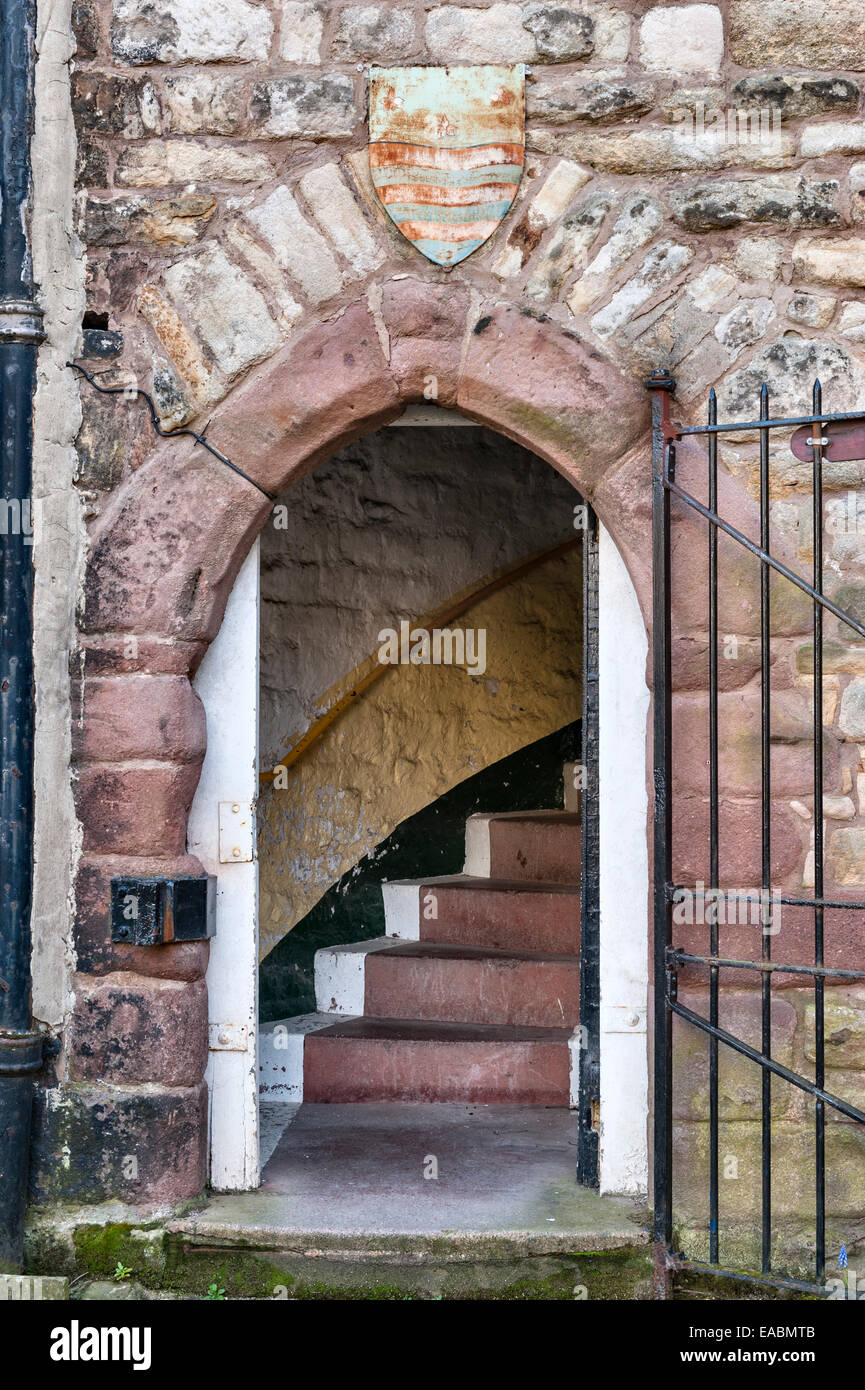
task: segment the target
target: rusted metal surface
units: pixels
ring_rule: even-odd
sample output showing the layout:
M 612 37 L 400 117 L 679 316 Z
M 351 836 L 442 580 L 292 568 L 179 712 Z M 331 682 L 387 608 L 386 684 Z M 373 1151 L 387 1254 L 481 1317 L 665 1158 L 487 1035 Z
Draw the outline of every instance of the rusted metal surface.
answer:
M 447 268 L 462 261 L 490 237 L 511 207 L 521 179 L 524 162 L 525 67 L 516 66 L 372 68 L 370 92 L 370 169 L 379 199 L 403 235 L 430 260 Z
M 122 876 L 111 879 L 110 921 L 112 942 L 140 946 L 153 946 L 209 939 L 215 935 L 216 880 L 213 875 L 186 876 L 178 875 L 173 877 L 136 876 Z
M 822 445 L 824 461 L 833 462 L 865 460 L 865 420 L 857 422 L 825 423 L 801 426 L 792 436 L 791 449 L 795 457 L 804 462 L 812 463 L 814 444 Z

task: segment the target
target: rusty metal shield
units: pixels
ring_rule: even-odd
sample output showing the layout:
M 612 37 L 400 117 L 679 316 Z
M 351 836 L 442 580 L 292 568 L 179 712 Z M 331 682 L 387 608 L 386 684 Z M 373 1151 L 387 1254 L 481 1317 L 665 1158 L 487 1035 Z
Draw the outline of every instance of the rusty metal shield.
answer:
M 521 179 L 524 162 L 525 67 L 519 64 L 511 66 L 372 68 L 370 92 L 370 171 L 379 199 L 400 231 L 422 254 L 435 263 L 450 268 L 466 258 L 488 239 L 511 207 Z

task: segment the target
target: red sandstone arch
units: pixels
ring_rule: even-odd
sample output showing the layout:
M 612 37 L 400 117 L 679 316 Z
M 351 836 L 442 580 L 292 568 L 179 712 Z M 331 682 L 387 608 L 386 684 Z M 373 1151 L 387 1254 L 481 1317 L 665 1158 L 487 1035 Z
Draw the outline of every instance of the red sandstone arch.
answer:
M 209 425 L 208 438 L 269 493 L 278 494 L 346 444 L 397 417 L 408 403 L 423 400 L 425 385 L 434 378 L 439 402 L 510 437 L 558 468 L 593 503 L 616 538 L 637 583 L 643 571 L 641 534 L 651 489 L 646 467 L 616 475 L 649 422 L 645 392 L 596 350 L 545 317 L 504 305 L 470 323 L 466 290 L 405 280 L 391 282 L 384 290 L 380 325 L 364 300 L 298 338 L 218 410 Z M 135 633 L 197 643 L 215 636 L 230 585 L 269 508 L 267 498 L 187 439 L 163 442 L 112 500 L 94 529 L 83 625 L 86 634 Z M 386 330 L 388 357 L 380 337 Z
M 78 999 L 70 1046 L 70 1075 L 82 1084 L 161 1085 L 185 1118 L 186 1161 L 157 1148 L 149 1177 L 114 1182 L 111 1194 L 134 1202 L 192 1195 L 204 1184 L 205 1147 L 198 1122 L 207 1052 L 206 943 L 175 946 L 168 950 L 111 945 L 108 919 L 109 879 L 118 873 L 199 872 L 198 862 L 186 855 L 186 823 L 205 750 L 204 712 L 189 680 L 219 627 L 234 577 L 272 505 L 263 493 L 187 439 L 160 442 L 143 466 L 124 484 L 93 528 L 82 621 L 82 662 L 74 698 L 78 812 L 83 828 L 83 851 L 77 886 Z M 435 383 L 437 401 L 514 439 L 556 467 L 594 504 L 625 558 L 645 613 L 650 593 L 650 480 L 645 441 L 649 406 L 645 392 L 594 348 L 545 316 L 502 305 L 477 318 L 467 289 L 408 278 L 388 282 L 376 314 L 364 299 L 298 337 L 218 410 L 207 431 L 214 444 L 268 492 L 276 495 L 347 443 L 395 418 Z M 131 1030 L 139 1041 L 133 1053 L 116 1043 Z

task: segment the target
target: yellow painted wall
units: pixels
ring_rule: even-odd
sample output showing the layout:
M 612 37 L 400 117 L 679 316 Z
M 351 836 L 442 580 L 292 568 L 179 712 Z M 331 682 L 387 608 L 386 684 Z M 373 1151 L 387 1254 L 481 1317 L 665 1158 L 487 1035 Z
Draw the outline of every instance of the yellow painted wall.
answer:
M 353 704 L 288 772 L 285 789 L 264 788 L 259 803 L 260 931 L 262 958 L 304 917 L 335 882 L 403 822 L 468 777 L 580 717 L 581 694 L 581 556 L 578 549 L 551 560 L 469 609 L 452 627 L 486 629 L 486 671 L 474 677 L 463 668 L 443 666 L 393 666 Z M 363 667 L 347 675 L 344 685 L 363 674 Z

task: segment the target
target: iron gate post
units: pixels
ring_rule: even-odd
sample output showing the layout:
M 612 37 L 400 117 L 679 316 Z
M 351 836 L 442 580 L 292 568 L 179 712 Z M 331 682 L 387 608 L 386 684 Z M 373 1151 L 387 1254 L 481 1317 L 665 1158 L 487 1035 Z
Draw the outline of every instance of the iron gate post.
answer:
M 600 1022 L 599 767 L 599 540 L 597 515 L 587 503 L 586 514 L 587 525 L 583 533 L 583 671 L 581 760 L 586 770 L 581 802 L 580 1029 L 577 1181 L 583 1185 L 599 1188 Z
M 0 430 L 2 442 L 0 506 L 6 509 L 0 550 L 0 859 L 3 863 L 0 878 L 0 1271 L 21 1268 L 34 1075 L 43 1065 L 43 1036 L 34 1029 L 31 1016 L 30 931 L 33 858 L 33 726 L 32 599 L 33 595 L 32 414 L 38 344 L 44 337 L 32 281 L 26 221 L 31 201 L 30 154 L 33 114 L 34 0 L 4 0 L 0 14 L 0 191 L 3 213 L 0 229 Z

